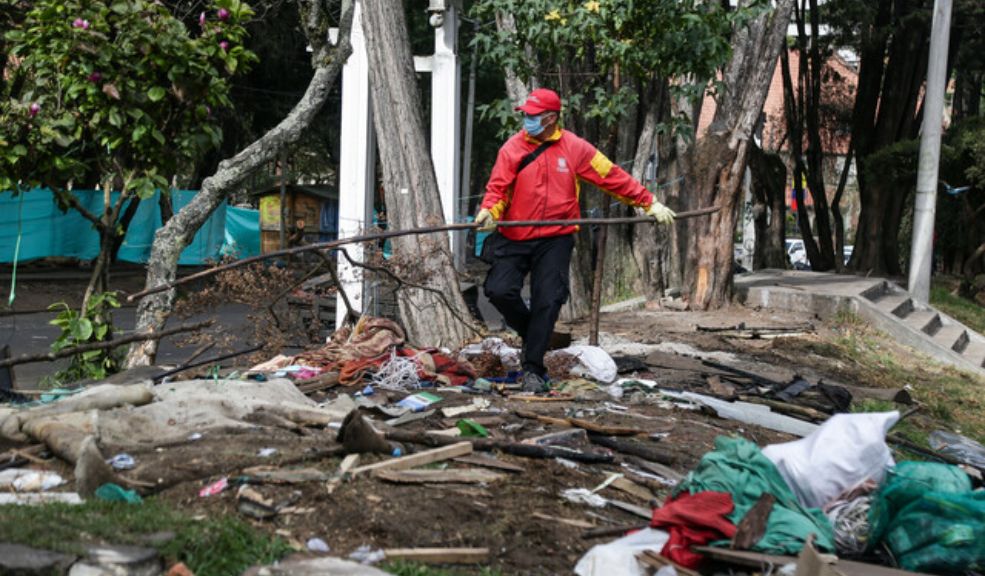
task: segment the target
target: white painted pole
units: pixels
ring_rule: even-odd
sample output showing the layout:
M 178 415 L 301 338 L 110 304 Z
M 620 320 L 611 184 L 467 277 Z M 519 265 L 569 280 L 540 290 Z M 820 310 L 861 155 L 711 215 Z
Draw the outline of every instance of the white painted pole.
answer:
M 453 4 L 449 4 L 444 12 L 442 26 L 435 28 L 435 50 L 432 59 L 431 151 L 445 222 L 456 222 L 456 209 L 458 205 L 460 176 L 460 69 L 457 56 L 458 19 L 457 10 Z M 453 254 L 459 253 L 455 246 L 465 238 L 463 234 L 449 233 Z
M 339 187 L 339 238 L 357 236 L 364 232 L 372 221 L 372 214 L 375 183 L 375 136 L 372 124 L 368 61 L 364 34 L 361 25 L 361 0 L 355 0 L 351 36 L 352 53 L 343 68 Z M 356 311 L 363 311 L 364 301 L 363 269 L 351 266 L 341 253 L 338 258 L 338 273 L 341 286 Z M 340 327 L 347 311 L 340 294 L 337 298 L 336 327 Z M 347 247 L 347 252 L 358 262 L 363 261 L 363 247 L 359 243 Z
M 935 0 L 934 9 L 920 145 L 908 288 L 914 300 L 926 304 L 929 300 L 933 253 L 933 242 L 941 140 L 951 13 L 951 0 Z

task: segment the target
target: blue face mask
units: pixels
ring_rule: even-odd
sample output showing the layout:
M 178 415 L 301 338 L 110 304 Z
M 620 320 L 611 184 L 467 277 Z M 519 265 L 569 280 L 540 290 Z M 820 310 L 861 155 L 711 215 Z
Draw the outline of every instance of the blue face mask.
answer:
M 532 137 L 536 137 L 542 133 L 545 128 L 541 123 L 542 116 L 540 115 L 535 116 L 525 115 L 524 117 L 523 124 L 524 130 Z

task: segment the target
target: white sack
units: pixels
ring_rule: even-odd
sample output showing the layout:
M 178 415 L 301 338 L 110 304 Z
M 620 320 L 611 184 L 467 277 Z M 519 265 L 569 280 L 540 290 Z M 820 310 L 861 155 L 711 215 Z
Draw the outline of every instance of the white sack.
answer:
M 579 576 L 645 576 L 649 573 L 642 568 L 636 558 L 636 554 L 645 550 L 652 550 L 659 552 L 669 539 L 669 533 L 649 527 L 639 531 L 611 542 L 594 546 L 579 560 L 574 569 L 575 574 Z
M 579 361 L 579 365 L 572 367 L 570 373 L 574 376 L 582 377 L 605 383 L 612 383 L 617 378 L 617 367 L 614 361 L 606 351 L 599 347 L 583 345 L 574 345 L 566 348 L 550 352 L 545 356 L 550 357 L 555 354 L 562 353 L 573 356 Z
M 847 490 L 868 479 L 880 483 L 886 470 L 896 465 L 884 437 L 899 418 L 899 411 L 880 413 L 838 414 L 825 421 L 815 432 L 799 440 L 766 446 L 761 452 L 775 464 L 788 485 L 803 505 L 813 508 L 820 508 Z

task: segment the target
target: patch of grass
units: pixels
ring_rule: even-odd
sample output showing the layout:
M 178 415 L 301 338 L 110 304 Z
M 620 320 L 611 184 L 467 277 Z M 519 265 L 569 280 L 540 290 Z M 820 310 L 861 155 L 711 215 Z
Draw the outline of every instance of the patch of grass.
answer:
M 898 425 L 897 430 L 912 440 L 925 443 L 927 434 L 936 428 L 948 428 L 981 442 L 985 439 L 985 381 L 978 377 L 949 366 L 943 366 L 920 354 L 902 349 L 888 338 L 851 313 L 838 314 L 833 323 L 837 336 L 829 342 L 812 342 L 811 351 L 825 357 L 839 360 L 847 364 L 853 381 L 847 382 L 861 386 L 888 388 L 910 387 L 911 395 L 925 407 L 915 416 Z M 859 411 L 872 411 L 887 408 L 882 402 L 860 401 Z
M 951 289 L 945 285 L 936 283 L 931 287 L 930 304 L 933 306 L 979 333 L 985 334 L 985 308 L 974 301 L 957 296 L 951 293 Z
M 465 574 L 483 576 L 501 576 L 501 572 L 487 567 L 480 568 L 479 571 L 460 572 L 436 568 L 428 565 L 402 560 L 396 560 L 380 565 L 381 569 L 397 576 L 465 576 Z
M 290 550 L 286 542 L 260 533 L 238 518 L 223 517 L 198 520 L 169 508 L 153 499 L 146 499 L 142 505 L 89 501 L 81 505 L 54 504 L 41 506 L 0 506 L 0 541 L 27 545 L 32 547 L 80 555 L 84 553 L 86 544 L 101 543 L 143 545 L 157 548 L 164 558 L 172 562 L 183 561 L 197 576 L 239 574 L 251 565 L 271 562 L 285 555 Z M 167 543 L 148 542 L 147 535 L 172 531 L 176 536 Z

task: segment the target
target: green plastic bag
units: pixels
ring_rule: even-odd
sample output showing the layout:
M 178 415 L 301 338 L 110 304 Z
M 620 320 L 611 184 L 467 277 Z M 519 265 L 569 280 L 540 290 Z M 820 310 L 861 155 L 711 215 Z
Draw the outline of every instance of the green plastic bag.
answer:
M 128 490 L 114 483 L 107 483 L 100 486 L 95 492 L 95 496 L 101 500 L 113 502 L 125 502 L 131 504 L 142 504 L 142 499 L 138 493 L 134 490 Z
M 921 462 L 903 462 L 888 474 L 874 500 L 870 515 L 873 529 L 869 544 L 884 543 L 902 569 L 946 575 L 985 570 L 985 492 L 972 492 L 970 481 L 965 473 L 955 466 Z

